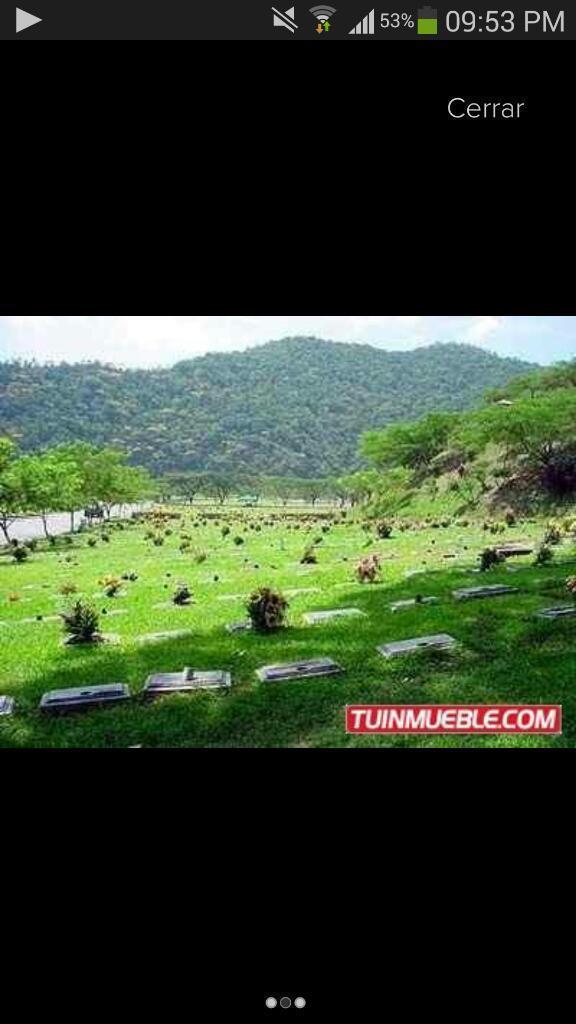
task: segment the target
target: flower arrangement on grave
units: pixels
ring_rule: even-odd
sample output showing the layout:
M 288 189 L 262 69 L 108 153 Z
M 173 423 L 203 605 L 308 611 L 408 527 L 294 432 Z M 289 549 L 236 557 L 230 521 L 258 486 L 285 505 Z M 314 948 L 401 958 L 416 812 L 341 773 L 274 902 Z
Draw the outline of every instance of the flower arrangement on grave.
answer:
M 284 628 L 286 615 L 290 603 L 280 594 L 273 591 L 269 588 L 260 588 L 251 595 L 247 605 L 247 611 L 254 630 L 261 632 L 271 632 Z
M 178 606 L 181 607 L 187 606 L 191 604 L 193 600 L 193 595 L 187 584 L 178 584 L 178 585 L 173 598 L 173 603 Z
M 483 551 L 479 557 L 480 561 L 480 572 L 486 572 L 491 570 L 498 565 L 502 564 L 506 560 L 504 555 L 503 555 L 494 548 L 488 548 Z
M 102 642 L 102 638 L 98 631 L 99 619 L 97 611 L 89 604 L 78 601 L 69 612 L 62 614 L 64 629 L 68 636 L 68 644 L 73 645 L 90 644 Z
M 117 596 L 121 590 L 122 586 L 122 581 L 117 577 L 109 575 L 100 580 L 99 582 L 108 598 L 113 598 Z
M 60 595 L 67 596 L 72 595 L 78 592 L 78 588 L 76 584 L 69 582 L 63 584 L 59 589 Z
M 309 546 L 305 551 L 300 564 L 305 565 L 314 565 L 318 563 L 318 559 L 314 550 L 314 546 Z
M 534 561 L 534 565 L 540 567 L 547 565 L 554 559 L 554 552 L 551 547 L 543 543 L 538 550 Z
M 373 583 L 377 582 L 381 569 L 380 558 L 376 553 L 361 560 L 356 569 L 357 576 L 360 583 Z
M 555 525 L 550 525 L 547 530 L 544 537 L 544 544 L 554 546 L 561 544 L 562 536 L 560 531 Z

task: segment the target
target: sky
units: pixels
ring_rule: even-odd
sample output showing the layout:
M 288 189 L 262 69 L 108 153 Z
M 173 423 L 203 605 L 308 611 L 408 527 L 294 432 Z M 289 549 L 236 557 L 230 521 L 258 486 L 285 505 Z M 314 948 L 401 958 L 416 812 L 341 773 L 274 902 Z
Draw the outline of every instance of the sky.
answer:
M 0 316 L 0 359 L 23 358 L 46 362 L 98 360 L 124 366 L 150 367 L 165 366 L 209 352 L 236 351 L 288 336 L 303 335 L 344 342 L 369 344 L 388 350 L 407 350 L 437 342 L 461 342 L 476 345 L 505 356 L 513 356 L 544 364 L 576 357 L 576 316 Z

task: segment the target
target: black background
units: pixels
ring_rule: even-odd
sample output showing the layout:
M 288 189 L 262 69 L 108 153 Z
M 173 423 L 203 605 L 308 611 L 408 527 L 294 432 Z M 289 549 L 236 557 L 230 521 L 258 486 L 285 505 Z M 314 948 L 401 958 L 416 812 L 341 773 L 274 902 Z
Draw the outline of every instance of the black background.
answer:
M 573 314 L 572 44 L 436 44 L 425 52 L 419 47 L 299 47 L 240 44 L 87 44 L 2 49 L 3 140 L 1 313 L 15 313 L 16 303 L 80 311 L 104 302 L 208 299 L 215 310 L 234 299 L 317 310 L 324 299 L 370 301 L 419 313 Z M 261 1019 L 268 994 L 307 994 L 309 1019 L 375 1019 L 509 1009 L 527 995 L 554 1010 L 562 975 L 559 960 L 552 971 L 540 947 L 553 945 L 552 913 L 562 905 L 567 874 L 562 852 L 570 753 L 563 751 L 21 751 L 2 751 L 3 1009 L 40 1016 L 178 1020 Z M 530 116 L 518 123 L 450 122 L 445 107 L 453 95 L 527 98 Z M 497 1000 L 492 987 L 503 978 L 509 991 Z M 481 923 L 490 926 L 489 941 L 478 937 Z

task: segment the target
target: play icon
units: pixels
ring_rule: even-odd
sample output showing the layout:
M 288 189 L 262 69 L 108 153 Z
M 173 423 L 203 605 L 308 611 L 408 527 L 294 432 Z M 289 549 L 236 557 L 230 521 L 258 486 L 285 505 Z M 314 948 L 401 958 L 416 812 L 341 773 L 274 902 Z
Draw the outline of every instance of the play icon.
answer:
M 17 8 L 16 9 L 16 33 L 21 32 L 30 27 L 42 21 L 42 19 L 30 13 Z

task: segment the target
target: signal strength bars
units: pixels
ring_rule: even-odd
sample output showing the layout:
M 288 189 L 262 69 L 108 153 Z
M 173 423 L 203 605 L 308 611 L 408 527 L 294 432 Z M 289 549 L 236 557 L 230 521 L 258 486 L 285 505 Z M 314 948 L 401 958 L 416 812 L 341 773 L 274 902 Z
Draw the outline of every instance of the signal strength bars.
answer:
M 374 18 L 376 10 L 372 9 L 369 14 L 364 17 L 355 27 L 350 30 L 349 34 L 354 35 L 374 35 L 375 30 L 374 26 L 375 22 Z

